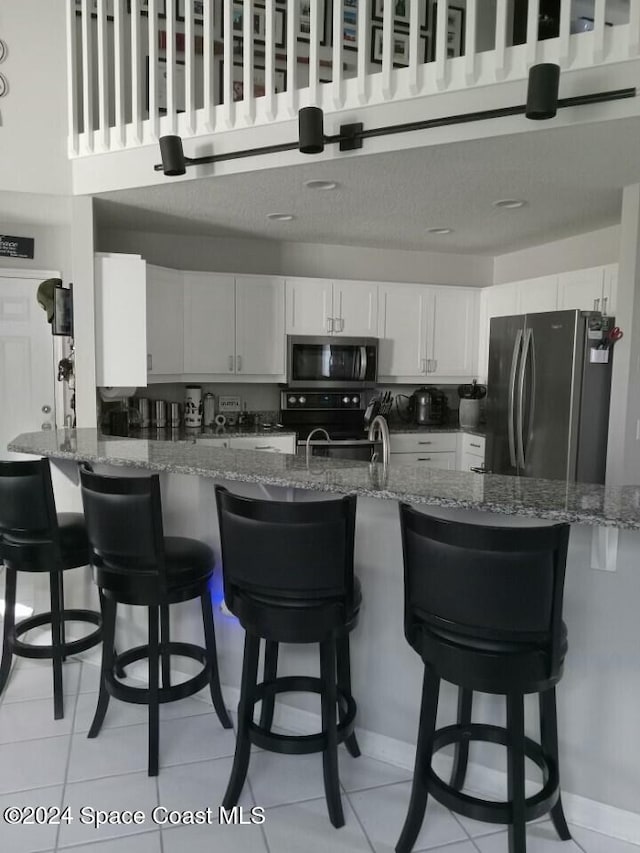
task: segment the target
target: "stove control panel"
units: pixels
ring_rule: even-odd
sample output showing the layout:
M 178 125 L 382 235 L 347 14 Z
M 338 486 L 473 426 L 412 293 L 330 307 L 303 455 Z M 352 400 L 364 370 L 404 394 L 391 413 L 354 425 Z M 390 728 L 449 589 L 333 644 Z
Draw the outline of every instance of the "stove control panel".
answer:
M 301 392 L 296 391 L 282 391 L 281 396 L 281 409 L 286 410 L 366 410 L 371 394 L 360 391 L 347 391 L 323 392 L 315 391 Z

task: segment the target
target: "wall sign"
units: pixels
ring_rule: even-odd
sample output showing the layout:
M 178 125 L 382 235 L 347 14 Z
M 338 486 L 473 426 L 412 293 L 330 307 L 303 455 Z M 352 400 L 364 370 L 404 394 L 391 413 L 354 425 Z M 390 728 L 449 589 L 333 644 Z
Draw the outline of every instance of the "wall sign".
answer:
M 12 236 L 8 235 L 0 235 L 0 257 L 34 259 L 34 238 Z

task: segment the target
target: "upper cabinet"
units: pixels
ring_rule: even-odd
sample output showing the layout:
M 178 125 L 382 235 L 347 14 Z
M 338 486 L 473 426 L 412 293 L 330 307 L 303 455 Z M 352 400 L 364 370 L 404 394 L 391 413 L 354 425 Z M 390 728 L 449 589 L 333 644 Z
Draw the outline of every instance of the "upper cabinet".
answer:
M 284 284 L 283 279 L 264 276 L 237 276 L 235 281 L 236 291 L 236 374 L 257 376 L 284 377 L 285 365 L 284 307 L 285 303 Z
M 559 308 L 601 311 L 610 314 L 615 314 L 618 271 L 618 263 L 559 274 Z
M 146 264 L 139 255 L 100 253 L 94 256 L 96 385 L 100 387 L 119 386 L 147 386 L 146 289 Z
M 147 366 L 149 378 L 172 376 L 176 376 L 184 373 L 184 334 L 183 330 L 184 298 L 183 273 L 178 271 L 154 266 L 148 264 L 146 268 L 146 317 L 147 339 Z
M 288 278 L 286 282 L 286 333 L 297 335 L 342 335 L 350 337 L 361 336 L 375 336 L 378 322 L 378 284 L 366 281 L 350 281 L 334 282 L 322 279 Z
M 379 335 L 380 339 L 380 358 L 379 373 L 380 379 L 412 382 L 417 380 L 450 381 L 474 377 L 477 340 L 477 319 L 479 294 L 471 288 L 431 287 L 424 285 L 380 285 L 379 293 L 380 305 Z
M 558 275 L 553 275 L 523 280 L 516 283 L 518 304 L 518 309 L 516 313 L 521 314 L 536 313 L 556 310 L 558 306 Z
M 233 275 L 229 275 L 195 272 L 185 272 L 184 280 L 184 374 L 235 374 L 235 279 Z

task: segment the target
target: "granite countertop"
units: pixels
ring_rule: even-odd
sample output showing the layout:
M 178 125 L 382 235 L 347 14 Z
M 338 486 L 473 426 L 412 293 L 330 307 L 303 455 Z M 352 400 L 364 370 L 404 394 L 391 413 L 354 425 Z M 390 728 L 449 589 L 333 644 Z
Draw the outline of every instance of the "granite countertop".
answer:
M 111 435 L 105 427 L 100 430 L 100 435 L 107 439 L 119 438 L 140 439 L 150 441 L 162 441 L 173 442 L 196 441 L 202 438 L 258 437 L 275 436 L 295 436 L 297 432 L 282 427 L 270 426 L 260 424 L 250 427 L 238 426 L 217 428 L 189 429 L 183 426 L 176 428 L 157 428 L 133 429 L 127 437 Z
M 45 431 L 20 435 L 8 445 L 8 450 L 59 459 L 90 462 L 276 486 L 308 489 L 340 494 L 354 494 L 426 505 L 477 510 L 640 531 L 640 486 L 612 487 L 497 475 L 390 466 L 386 473 L 380 464 L 313 457 L 308 468 L 304 456 L 217 448 L 199 445 L 196 441 L 171 442 L 99 436 L 97 429 Z
M 484 437 L 486 434 L 486 425 L 480 425 L 474 428 L 462 427 L 458 424 L 448 425 L 419 425 L 412 423 L 404 423 L 396 421 L 389 423 L 389 428 L 390 434 L 438 433 L 464 433 Z

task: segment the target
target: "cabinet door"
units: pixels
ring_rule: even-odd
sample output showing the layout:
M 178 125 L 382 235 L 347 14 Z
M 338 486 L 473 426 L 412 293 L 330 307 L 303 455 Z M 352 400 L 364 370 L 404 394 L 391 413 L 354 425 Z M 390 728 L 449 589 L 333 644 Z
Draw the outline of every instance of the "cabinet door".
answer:
M 604 267 L 603 307 L 602 311 L 615 316 L 616 310 L 616 304 L 618 277 L 618 264 L 611 264 Z
M 243 436 L 230 438 L 229 443 L 230 449 L 241 449 L 266 452 L 295 454 L 296 446 L 295 436 L 278 436 L 262 435 L 264 436 L 254 437 Z
M 97 387 L 122 386 L 143 387 L 147 385 L 146 290 L 146 265 L 139 255 L 113 254 L 96 254 L 94 263 L 96 383 Z
M 559 309 L 601 310 L 602 304 L 604 271 L 602 266 L 583 270 L 561 273 L 559 277 Z
M 302 279 L 288 278 L 286 282 L 286 333 L 296 335 L 326 335 L 333 331 L 334 324 L 333 320 L 332 281 L 320 279 Z
M 380 285 L 379 293 L 380 303 L 379 334 L 379 377 L 402 378 L 410 381 L 423 379 L 426 373 L 427 350 L 426 345 L 426 327 L 427 305 L 431 298 L 429 287 L 418 285 Z
M 186 272 L 185 276 L 184 307 L 184 370 L 186 374 L 225 374 L 234 373 L 235 367 L 235 284 L 233 275 Z
M 352 337 L 356 336 L 373 337 L 377 336 L 378 312 L 378 284 L 365 281 L 346 281 L 333 283 L 333 296 L 334 332 Z
M 148 372 L 151 378 L 155 375 L 181 375 L 184 370 L 184 332 L 183 327 L 184 305 L 184 295 L 183 272 L 147 265 L 147 281 L 146 292 Z
M 519 294 L 519 305 L 518 314 L 525 314 L 558 310 L 558 275 L 552 275 L 532 279 L 522 280 L 517 283 Z
M 249 277 L 236 277 L 236 353 L 235 368 L 237 374 L 263 376 L 285 376 L 284 283 L 282 279 L 263 276 L 251 276 Z
M 496 285 L 483 289 L 480 299 L 480 321 L 477 375 L 480 381 L 486 381 L 488 373 L 488 357 L 490 321 L 492 317 L 517 315 L 519 311 L 519 296 L 517 284 L 505 284 L 503 285 Z
M 452 451 L 450 452 L 401 453 L 395 453 L 391 454 L 391 464 L 393 468 L 397 465 L 410 466 L 415 470 L 424 469 L 432 469 L 455 470 L 456 464 L 456 453 Z
M 428 323 L 430 331 L 430 341 L 428 347 L 428 363 L 429 373 L 435 377 L 473 378 L 476 372 L 478 312 L 479 297 L 478 293 L 465 288 L 442 287 L 433 290 L 433 299 L 431 305 L 431 315 Z

